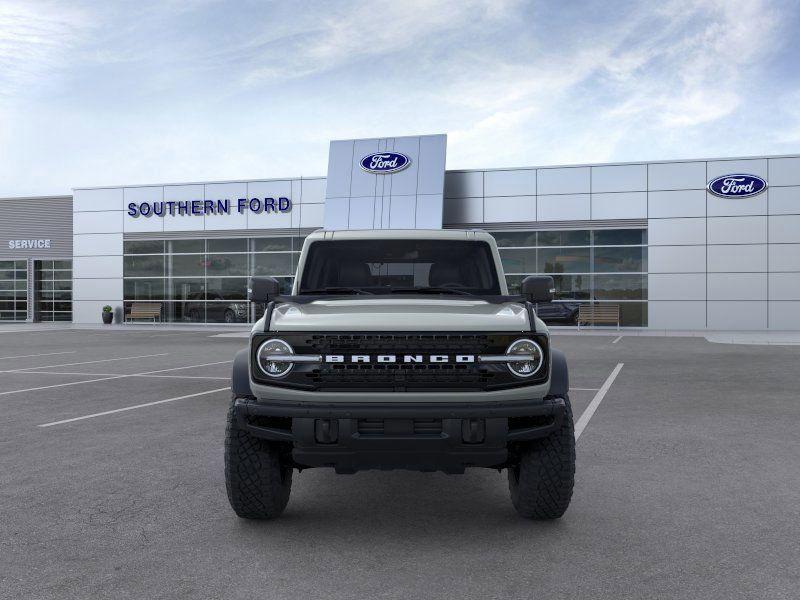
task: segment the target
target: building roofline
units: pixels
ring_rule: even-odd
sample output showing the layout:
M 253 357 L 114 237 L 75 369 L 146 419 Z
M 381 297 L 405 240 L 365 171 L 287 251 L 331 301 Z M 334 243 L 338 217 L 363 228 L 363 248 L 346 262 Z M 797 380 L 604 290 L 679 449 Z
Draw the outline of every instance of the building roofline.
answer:
M 131 184 L 88 186 L 73 187 L 72 191 L 83 190 L 107 189 L 173 186 L 200 185 L 238 183 L 269 182 L 282 182 L 314 180 L 326 179 L 326 176 L 306 176 L 263 178 L 239 179 L 224 180 L 202 181 L 167 182 Z
M 664 160 L 634 161 L 595 163 L 556 164 L 527 166 L 483 168 L 463 169 L 446 169 L 445 173 L 490 172 L 546 169 L 565 168 L 575 168 L 621 166 L 657 164 L 673 164 L 697 162 L 718 162 L 765 159 L 800 158 L 800 154 L 784 154 L 782 155 L 765 155 L 703 158 L 688 158 Z M 83 190 L 129 188 L 215 184 L 261 182 L 313 180 L 327 179 L 323 174 L 319 176 L 309 176 L 243 179 L 177 182 L 91 186 L 87 187 L 74 187 L 72 191 Z
M 25 196 L 0 197 L 0 202 L 8 200 L 68 200 L 66 199 L 72 200 L 74 196 L 68 195 L 59 194 L 57 195 Z
M 475 172 L 524 170 L 565 168 L 576 168 L 595 167 L 662 164 L 690 163 L 695 162 L 719 162 L 748 160 L 769 159 L 800 158 L 800 154 L 785 154 L 781 155 L 762 155 L 727 157 L 697 158 L 688 158 L 661 160 L 629 161 L 601 163 L 589 163 L 561 164 L 526 166 L 464 169 L 447 169 L 446 172 L 453 173 Z

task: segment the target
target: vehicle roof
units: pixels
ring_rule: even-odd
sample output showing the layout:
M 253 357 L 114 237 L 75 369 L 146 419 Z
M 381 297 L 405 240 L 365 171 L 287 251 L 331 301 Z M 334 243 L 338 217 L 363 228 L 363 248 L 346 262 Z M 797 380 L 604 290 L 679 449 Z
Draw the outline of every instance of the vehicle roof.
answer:
M 310 241 L 323 240 L 358 240 L 381 239 L 420 239 L 443 240 L 473 240 L 493 242 L 495 238 L 485 231 L 477 229 L 466 230 L 452 229 L 371 229 L 369 230 L 318 230 L 310 234 L 306 239 Z

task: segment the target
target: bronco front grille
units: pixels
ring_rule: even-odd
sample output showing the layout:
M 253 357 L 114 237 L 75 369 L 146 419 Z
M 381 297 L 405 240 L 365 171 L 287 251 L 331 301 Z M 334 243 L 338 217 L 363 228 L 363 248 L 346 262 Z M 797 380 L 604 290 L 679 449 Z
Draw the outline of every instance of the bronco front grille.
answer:
M 502 354 L 514 340 L 529 334 L 508 332 L 498 333 L 375 333 L 365 332 L 321 334 L 313 333 L 288 332 L 272 335 L 283 339 L 292 346 L 296 354 L 319 355 L 369 355 L 373 360 L 369 362 L 331 362 L 296 364 L 288 376 L 279 381 L 267 382 L 273 385 L 290 386 L 319 391 L 455 391 L 477 391 L 532 384 L 541 381 L 524 380 L 514 377 L 504 363 L 454 362 L 453 357 L 460 355 Z M 379 355 L 407 355 L 422 356 L 421 362 L 407 362 L 377 363 L 374 358 Z M 447 355 L 452 359 L 446 363 L 429 360 L 432 355 Z M 538 342 L 545 348 L 546 336 L 537 336 Z M 542 369 L 543 377 L 547 376 L 547 369 Z M 258 340 L 254 340 L 254 348 L 259 344 Z

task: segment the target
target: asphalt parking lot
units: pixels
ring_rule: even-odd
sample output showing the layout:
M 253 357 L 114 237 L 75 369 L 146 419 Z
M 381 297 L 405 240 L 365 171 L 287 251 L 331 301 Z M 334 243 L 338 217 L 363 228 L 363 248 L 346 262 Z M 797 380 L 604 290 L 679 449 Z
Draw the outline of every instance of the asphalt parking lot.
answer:
M 400 472 L 367 472 L 348 476 L 312 469 L 297 475 L 285 516 L 270 522 L 239 521 L 227 504 L 223 472 L 223 443 L 230 358 L 246 341 L 203 331 L 66 329 L 0 332 L 0 597 L 5 598 L 678 598 L 797 598 L 800 594 L 797 564 L 800 533 L 799 346 L 715 345 L 702 338 L 587 336 L 555 335 L 555 343 L 570 360 L 573 408 L 579 425 L 576 486 L 572 504 L 563 519 L 547 524 L 519 519 L 509 500 L 505 473 L 476 469 L 462 476 Z

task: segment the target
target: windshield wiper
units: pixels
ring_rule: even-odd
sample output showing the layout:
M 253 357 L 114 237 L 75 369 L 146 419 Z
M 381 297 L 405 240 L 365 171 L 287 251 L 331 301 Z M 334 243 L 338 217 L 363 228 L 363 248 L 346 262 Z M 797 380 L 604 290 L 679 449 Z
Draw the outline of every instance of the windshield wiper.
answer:
M 300 290 L 300 295 L 319 294 L 362 294 L 373 295 L 373 292 L 356 287 L 336 286 L 331 286 L 329 287 L 314 289 L 304 289 Z
M 419 293 L 423 294 L 427 293 L 432 294 L 451 294 L 460 295 L 475 296 L 475 294 L 462 290 L 453 288 L 445 287 L 428 286 L 426 287 L 398 288 L 394 288 L 390 290 L 390 293 Z

